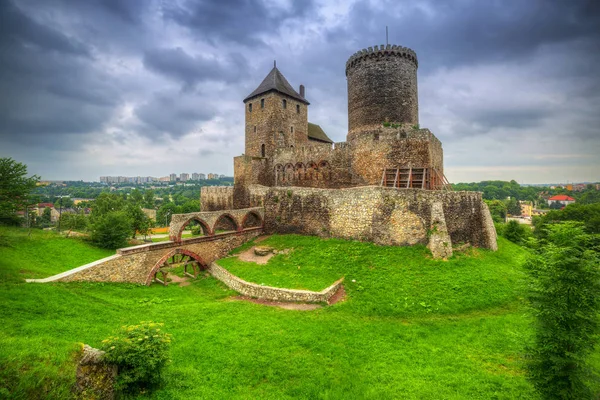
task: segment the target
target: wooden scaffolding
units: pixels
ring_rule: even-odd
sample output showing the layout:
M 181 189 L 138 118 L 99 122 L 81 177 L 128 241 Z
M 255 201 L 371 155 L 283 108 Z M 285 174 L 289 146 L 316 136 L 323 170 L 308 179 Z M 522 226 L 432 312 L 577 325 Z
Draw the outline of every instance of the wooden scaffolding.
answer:
M 383 170 L 381 186 L 385 187 L 406 188 L 414 188 L 432 190 L 442 190 L 451 191 L 452 188 L 445 176 L 434 168 L 412 167 L 404 167 L 400 168 L 387 168 Z

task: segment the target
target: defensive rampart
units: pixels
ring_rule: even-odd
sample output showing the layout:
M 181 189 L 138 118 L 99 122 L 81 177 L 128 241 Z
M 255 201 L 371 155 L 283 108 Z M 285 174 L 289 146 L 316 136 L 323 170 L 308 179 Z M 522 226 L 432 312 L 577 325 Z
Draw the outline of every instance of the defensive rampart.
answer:
M 387 188 L 372 186 L 354 188 L 338 189 L 324 189 L 291 187 L 287 188 L 269 188 L 264 199 L 265 211 L 265 233 L 294 233 L 362 240 L 384 245 L 411 245 L 419 243 L 429 245 L 435 257 L 446 257 L 450 255 L 452 243 L 469 243 L 474 246 L 497 250 L 496 234 L 489 211 L 479 192 L 453 192 Z

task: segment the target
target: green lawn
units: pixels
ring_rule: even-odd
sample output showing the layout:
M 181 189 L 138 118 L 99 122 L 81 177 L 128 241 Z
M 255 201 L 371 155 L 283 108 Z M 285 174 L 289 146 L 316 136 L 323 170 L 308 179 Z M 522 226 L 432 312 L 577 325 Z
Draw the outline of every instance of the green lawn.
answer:
M 173 285 L 144 287 L 127 284 L 24 284 L 25 277 L 48 276 L 110 254 L 74 239 L 58 238 L 56 234 L 34 231 L 29 239 L 21 230 L 0 228 L 0 235 L 9 235 L 8 247 L 0 247 L 0 397 L 60 399 L 69 398 L 75 372 L 72 355 L 79 341 L 96 347 L 119 326 L 149 320 L 165 323 L 165 330 L 173 334 L 172 363 L 166 368 L 165 385 L 151 396 L 157 399 L 290 399 L 294 398 L 323 399 L 537 399 L 524 374 L 522 355 L 531 335 L 530 320 L 523 305 L 523 273 L 518 264 L 525 254 L 521 248 L 501 239 L 499 253 L 478 250 L 470 255 L 460 255 L 447 262 L 430 260 L 425 248 L 387 248 L 364 243 L 288 235 L 271 237 L 266 243 L 279 248 L 294 248 L 290 255 L 279 255 L 265 266 L 247 265 L 230 258 L 219 263 L 248 280 L 276 286 L 323 289 L 341 276 L 346 276 L 347 301 L 311 312 L 284 310 L 229 299 L 234 293 L 213 278 L 203 276 L 185 288 Z

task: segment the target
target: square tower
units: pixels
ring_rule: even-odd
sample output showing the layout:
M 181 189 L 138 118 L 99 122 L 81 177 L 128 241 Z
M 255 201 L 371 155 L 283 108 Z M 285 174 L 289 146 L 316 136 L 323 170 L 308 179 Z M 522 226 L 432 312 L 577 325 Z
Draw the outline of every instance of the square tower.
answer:
M 245 109 L 245 152 L 246 156 L 269 158 L 273 156 L 277 148 L 295 148 L 308 141 L 308 107 L 309 103 L 304 97 L 304 87 L 300 85 L 300 93 L 296 92 L 278 69 L 274 67 L 256 90 L 244 99 Z

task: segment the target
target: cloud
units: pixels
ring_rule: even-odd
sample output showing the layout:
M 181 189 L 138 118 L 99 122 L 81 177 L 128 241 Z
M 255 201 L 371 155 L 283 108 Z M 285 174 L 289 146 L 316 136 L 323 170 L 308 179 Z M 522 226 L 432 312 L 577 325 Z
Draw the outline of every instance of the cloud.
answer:
M 235 82 L 243 75 L 246 70 L 246 60 L 238 53 L 230 54 L 226 54 L 220 58 L 214 57 L 206 57 L 201 55 L 195 56 L 188 55 L 181 47 L 166 49 L 157 49 L 147 50 L 144 54 L 143 62 L 145 67 L 152 71 L 157 72 L 183 83 L 187 86 L 192 86 L 199 82 L 209 81 L 216 81 Z
M 312 0 L 287 2 L 283 1 L 235 0 L 213 1 L 209 0 L 191 1 L 171 2 L 165 3 L 163 7 L 163 14 L 166 19 L 187 28 L 196 36 L 208 39 L 213 44 L 218 44 L 224 42 L 231 42 L 248 46 L 259 46 L 265 43 L 262 35 L 272 35 L 283 24 L 290 20 L 304 17 L 313 6 Z
M 320 124 L 335 141 L 345 141 L 347 125 L 345 62 L 356 50 L 385 42 L 385 25 L 390 27 L 390 42 L 414 48 L 419 58 L 419 91 L 421 126 L 430 128 L 443 142 L 447 171 L 451 179 L 485 180 L 494 168 L 502 168 L 507 178 L 551 176 L 543 171 L 565 171 L 562 178 L 576 180 L 578 173 L 591 179 L 600 163 L 600 114 L 600 79 L 596 66 L 600 64 L 600 3 L 593 1 L 570 2 L 559 0 L 485 2 L 466 0 L 450 2 L 403 0 L 318 0 L 310 1 L 266 0 L 197 1 L 187 0 L 89 0 L 24 0 L 0 2 L 0 123 L 0 156 L 11 156 L 29 164 L 46 178 L 96 179 L 101 175 L 166 175 L 165 164 L 156 162 L 168 154 L 172 170 L 232 172 L 232 157 L 244 152 L 243 98 L 256 88 L 272 67 L 273 59 L 294 88 L 304 83 L 310 103 L 309 121 Z
M 215 110 L 210 103 L 205 102 L 199 97 L 192 94 L 166 92 L 162 92 L 154 95 L 149 101 L 142 104 L 135 109 L 135 114 L 145 126 L 141 129 L 143 135 L 149 137 L 165 135 L 176 137 L 180 137 L 194 130 L 199 130 L 202 123 L 208 121 L 213 118 L 215 114 Z M 176 103 L 172 100 L 176 98 Z

